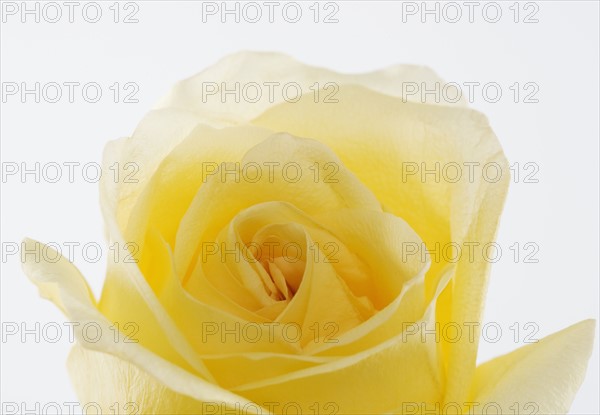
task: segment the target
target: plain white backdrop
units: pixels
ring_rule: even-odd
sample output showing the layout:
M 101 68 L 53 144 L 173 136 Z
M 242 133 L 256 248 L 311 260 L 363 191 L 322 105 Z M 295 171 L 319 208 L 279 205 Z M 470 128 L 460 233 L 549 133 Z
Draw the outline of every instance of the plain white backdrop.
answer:
M 313 2 L 301 2 L 302 17 L 296 24 L 286 21 L 278 7 L 272 24 L 265 15 L 258 23 L 236 22 L 230 14 L 224 24 L 219 14 L 203 17 L 201 1 L 166 2 L 150 1 L 116 5 L 111 2 L 98 2 L 103 16 L 94 24 L 96 7 L 79 1 L 70 23 L 67 5 L 57 2 L 64 16 L 55 23 L 57 7 L 39 3 L 40 23 L 35 22 L 35 14 L 22 14 L 22 2 L 2 2 L 1 45 L 1 79 L 4 90 L 0 122 L 3 171 L 15 166 L 32 168 L 36 162 L 80 162 L 74 169 L 74 184 L 64 177 L 56 183 L 36 183 L 32 174 L 24 184 L 17 175 L 3 176 L 1 216 L 2 228 L 1 316 L 4 329 L 21 325 L 47 327 L 46 338 L 54 336 L 48 323 L 65 321 L 56 307 L 40 298 L 21 270 L 19 256 L 7 252 L 25 236 L 66 246 L 74 242 L 74 260 L 98 296 L 103 283 L 106 253 L 96 183 L 87 183 L 95 170 L 82 171 L 83 164 L 99 162 L 105 142 L 131 133 L 140 119 L 175 82 L 192 75 L 230 53 L 242 50 L 282 51 L 304 62 L 344 72 L 364 72 L 403 62 L 429 66 L 448 82 L 499 83 L 503 96 L 496 104 L 476 91 L 471 106 L 486 113 L 512 164 L 517 162 L 523 175 L 525 163 L 535 163 L 537 183 L 512 183 L 497 240 L 506 254 L 493 266 L 484 322 L 496 322 L 507 332 L 512 324 L 536 323 L 537 339 L 584 319 L 598 317 L 598 141 L 599 7 L 597 1 L 497 2 L 503 15 L 494 23 L 496 7 L 483 10 L 486 3 L 481 1 L 470 18 L 464 2 L 456 2 L 463 15 L 456 24 L 443 20 L 455 19 L 457 7 L 440 3 L 440 23 L 433 14 L 421 14 L 422 3 L 363 1 L 337 2 L 336 23 L 324 23 L 325 16 L 336 9 L 321 2 L 318 23 L 314 22 Z M 38 403 L 77 401 L 64 366 L 70 344 L 65 331 L 56 344 L 28 335 L 25 342 L 3 330 L 1 386 L 2 402 L 25 403 L 28 410 Z M 67 94 L 65 82 L 98 83 L 103 96 L 96 104 L 85 101 L 78 86 L 71 104 L 65 95 L 57 104 L 6 94 L 14 83 L 31 88 L 37 81 L 43 86 L 56 81 Z M 573 414 L 599 414 L 598 354 L 597 341 L 587 376 L 571 410 Z M 524 345 L 505 334 L 497 343 L 482 341 L 479 362 Z M 537 103 L 514 102 L 514 90 L 508 89 L 517 82 L 522 93 L 524 83 L 535 83 Z M 538 263 L 524 263 L 524 243 L 536 243 Z M 139 103 L 125 103 L 123 93 L 135 91 L 129 81 L 140 87 L 134 96 Z M 95 244 L 102 246 L 104 257 L 94 264 L 84 259 L 95 257 Z M 520 243 L 520 261 L 514 262 L 513 243 Z M 115 89 L 121 92 L 115 104 Z M 36 1 L 26 3 L 33 10 Z M 138 23 L 123 23 L 128 18 Z

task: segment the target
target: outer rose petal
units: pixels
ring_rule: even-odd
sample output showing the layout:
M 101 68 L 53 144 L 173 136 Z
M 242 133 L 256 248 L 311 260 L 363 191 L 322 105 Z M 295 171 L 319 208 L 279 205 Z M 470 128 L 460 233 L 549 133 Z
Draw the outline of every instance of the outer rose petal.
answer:
M 110 213 L 115 216 L 121 229 L 125 229 L 132 210 L 139 196 L 163 159 L 199 125 L 201 121 L 198 116 L 188 111 L 177 109 L 160 109 L 149 112 L 139 123 L 131 137 L 112 141 L 105 146 L 102 171 L 110 171 L 111 166 L 126 174 L 132 171 L 127 163 L 134 163 L 135 173 L 127 180 L 111 180 L 102 174 L 101 180 L 108 189 L 113 203 L 118 208 Z
M 495 404 L 502 408 L 503 413 L 513 413 L 509 408 L 516 403 L 523 412 L 535 408 L 539 414 L 563 414 L 567 413 L 584 377 L 594 341 L 595 320 L 586 320 L 544 338 L 537 343 L 525 346 L 505 355 L 498 357 L 479 366 L 476 370 L 470 401 L 478 404 L 471 413 L 479 413 L 486 404 Z M 532 404 L 528 409 L 524 406 L 528 404 Z
M 200 124 L 161 161 L 154 174 L 145 187 L 127 219 L 127 229 L 123 231 L 127 240 L 138 242 L 143 247 L 143 235 L 151 229 L 155 228 L 169 244 L 173 245 L 179 223 L 194 196 L 212 173 L 208 167 L 217 168 L 221 163 L 241 160 L 246 152 L 272 134 L 271 131 L 249 126 L 244 126 L 218 130 Z
M 72 322 L 78 323 L 73 330 L 80 347 L 98 352 L 89 354 L 76 351 L 73 359 L 77 360 L 84 354 L 90 358 L 71 364 L 71 372 L 82 394 L 81 400 L 88 399 L 103 405 L 110 405 L 122 396 L 142 397 L 141 392 L 132 388 L 136 381 L 129 376 L 143 373 L 134 367 L 142 367 L 154 380 L 147 375 L 143 377 L 145 384 L 150 385 L 155 390 L 159 389 L 170 398 L 172 403 L 189 405 L 193 402 L 212 402 L 233 407 L 237 405 L 252 405 L 249 401 L 195 375 L 179 366 L 160 357 L 143 347 L 140 343 L 128 342 L 121 338 L 115 341 L 113 325 L 98 309 L 88 286 L 76 267 L 50 247 L 44 247 L 55 253 L 56 261 L 50 262 L 45 258 L 39 261 L 27 260 L 23 265 L 25 274 L 37 285 L 41 295 L 55 303 Z M 118 384 L 111 384 L 104 379 L 96 383 L 84 363 L 91 363 L 102 355 L 105 363 L 121 361 L 129 362 L 124 366 L 120 365 L 116 368 L 122 382 Z M 159 395 L 153 400 L 149 400 L 147 396 L 143 401 L 148 413 L 155 413 L 154 408 L 161 408 L 161 403 L 157 401 Z M 82 334 L 82 328 L 94 323 L 100 334 L 92 339 Z M 34 240 L 25 240 L 28 249 L 33 249 Z M 162 332 L 162 345 L 169 345 L 164 340 L 167 336 Z M 169 389 L 168 393 L 162 385 L 167 385 Z M 105 406 L 106 413 L 113 413 Z M 123 391 L 114 396 L 116 390 Z M 251 412 L 255 406 L 248 406 Z M 115 355 L 109 358 L 106 354 Z M 127 402 L 117 402 L 122 405 Z M 144 322 L 139 322 L 142 327 Z
M 102 413 L 180 414 L 193 414 L 202 413 L 203 406 L 201 402 L 174 392 L 131 363 L 109 354 L 91 350 L 75 345 L 71 351 L 67 363 L 72 382 L 82 406 L 90 404 L 89 411 L 98 406 L 102 409 Z
M 418 84 L 425 82 L 430 90 L 436 82 L 443 85 L 443 81 L 429 68 L 415 65 L 396 65 L 373 72 L 361 74 L 345 74 L 303 64 L 286 55 L 266 52 L 240 52 L 224 58 L 214 65 L 186 80 L 179 82 L 152 112 L 148 113 L 140 123 L 131 138 L 108 144 L 112 147 L 119 147 L 119 154 L 107 167 L 118 161 L 122 169 L 125 163 L 135 161 L 139 168 L 135 175 L 136 183 L 123 183 L 113 184 L 114 196 L 118 205 L 118 223 L 124 229 L 134 204 L 161 162 L 173 148 L 183 141 L 195 127 L 201 124 L 217 127 L 245 124 L 271 107 L 283 101 L 281 90 L 283 84 L 294 82 L 301 86 L 302 92 L 309 93 L 317 81 L 322 88 L 329 82 L 357 85 L 395 97 L 401 97 L 404 83 L 410 82 Z M 213 95 L 211 100 L 202 98 L 202 86 L 212 82 L 219 84 L 223 82 L 257 82 L 264 90 L 262 99 L 257 103 L 242 102 L 229 105 L 222 103 L 219 95 Z M 271 101 L 264 82 L 279 82 L 279 91 Z M 420 95 L 406 97 L 413 100 L 421 99 Z M 431 103 L 432 93 L 425 97 Z
M 429 103 L 436 103 L 432 93 L 421 97 L 421 94 L 407 93 L 407 83 L 411 83 L 420 89 L 423 82 L 430 91 L 438 83 L 440 89 L 445 84 L 430 68 L 413 65 L 396 65 L 370 73 L 348 74 L 339 73 L 328 69 L 306 65 L 285 54 L 266 52 L 240 52 L 228 56 L 200 73 L 178 83 L 166 98 L 159 104 L 159 108 L 175 108 L 193 112 L 201 118 L 210 120 L 210 125 L 217 126 L 234 125 L 248 122 L 272 106 L 295 98 L 295 88 L 289 88 L 283 93 L 284 86 L 297 84 L 302 93 L 309 94 L 316 88 L 330 88 L 321 97 L 326 97 L 334 91 L 333 85 L 357 85 L 394 97 L 404 97 L 411 101 L 420 102 L 421 98 Z M 254 102 L 254 96 L 247 100 L 238 100 L 230 99 L 222 102 L 220 92 L 212 93 L 211 87 L 221 88 L 223 84 L 230 91 L 238 82 L 242 90 L 244 86 L 254 83 L 259 85 L 263 93 Z M 270 82 L 274 92 L 268 93 Z M 455 96 L 450 91 L 447 96 Z M 458 104 L 465 104 L 462 99 Z
M 128 322 L 141 322 L 139 336 L 140 342 L 153 351 L 173 362 L 177 360 L 168 357 L 161 348 L 173 346 L 174 352 L 184 358 L 185 362 L 206 378 L 211 379 L 210 375 L 204 366 L 195 355 L 160 304 L 158 299 L 141 272 L 137 263 L 123 258 L 116 261 L 109 261 L 106 278 L 98 307 L 101 313 L 111 321 L 120 323 L 121 327 Z M 127 247 L 127 243 L 118 224 L 118 206 L 120 201 L 119 184 L 103 175 L 100 181 L 100 204 L 105 222 L 107 241 L 118 246 L 122 249 Z M 128 151 L 127 140 L 123 139 L 111 142 L 105 147 L 103 163 L 103 171 L 107 171 L 113 163 L 122 163 Z

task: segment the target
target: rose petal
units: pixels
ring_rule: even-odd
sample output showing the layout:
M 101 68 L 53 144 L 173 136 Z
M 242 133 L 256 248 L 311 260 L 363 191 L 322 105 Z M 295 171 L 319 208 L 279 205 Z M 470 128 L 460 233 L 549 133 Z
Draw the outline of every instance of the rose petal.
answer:
M 249 384 L 232 388 L 233 391 L 258 402 L 276 401 L 281 402 L 293 402 L 304 413 L 310 413 L 310 408 L 317 404 L 322 409 L 327 405 L 337 413 L 351 414 L 386 413 L 407 401 L 436 402 L 442 398 L 442 386 L 437 355 L 437 345 L 432 338 L 422 341 L 420 336 L 409 336 L 401 333 L 396 336 L 374 347 L 352 355 L 339 357 L 327 363 Z M 434 319 L 433 307 L 421 321 L 431 330 Z
M 195 76 L 179 82 L 161 102 L 158 107 L 182 109 L 193 112 L 202 118 L 211 120 L 213 126 L 219 126 L 243 124 L 256 117 L 269 108 L 286 100 L 294 100 L 296 90 L 306 93 L 321 88 L 327 88 L 318 99 L 323 100 L 327 97 L 336 98 L 334 93 L 336 86 L 349 84 L 362 86 L 381 93 L 410 100 L 423 100 L 430 103 L 436 103 L 434 94 L 421 95 L 407 92 L 409 82 L 420 90 L 442 88 L 445 84 L 430 68 L 413 65 L 396 65 L 369 73 L 351 74 L 344 74 L 323 68 L 310 66 L 299 62 L 289 56 L 280 53 L 260 52 L 240 52 L 228 56 Z M 233 93 L 229 94 L 224 103 L 221 97 L 220 89 L 234 90 L 236 82 L 240 91 L 237 100 Z M 251 84 L 257 84 L 261 94 L 258 99 L 254 99 L 256 86 Z M 462 98 L 457 104 L 465 105 Z M 247 93 L 242 97 L 243 89 L 247 89 Z M 218 88 L 220 92 L 213 92 L 213 88 Z M 453 96 L 450 90 L 447 96 Z
M 267 130 L 250 126 L 218 130 L 199 124 L 161 161 L 133 208 L 125 234 L 127 240 L 138 243 L 143 250 L 144 237 L 150 228 L 155 229 L 173 247 L 178 226 L 180 221 L 198 190 L 216 168 L 224 162 L 233 162 L 240 161 L 245 153 L 272 133 Z
M 567 413 L 584 378 L 589 358 L 593 348 L 595 329 L 595 320 L 585 320 L 542 339 L 537 343 L 525 346 L 505 355 L 493 359 L 479 366 L 476 371 L 469 401 L 474 403 L 472 413 L 479 414 L 486 404 L 491 412 L 494 407 L 501 407 L 505 413 L 516 404 L 521 412 L 530 411 L 542 414 L 563 414 Z
M 147 413 L 160 414 L 164 413 L 183 414 L 194 414 L 201 413 L 207 409 L 209 404 L 201 402 L 184 395 L 178 394 L 161 383 L 147 373 L 131 363 L 109 354 L 84 348 L 76 344 L 70 352 L 67 364 L 73 385 L 76 391 L 81 406 L 88 411 L 101 409 L 101 413 Z
M 125 229 L 130 218 L 132 209 L 140 195 L 166 155 L 196 128 L 201 122 L 197 115 L 181 109 L 159 109 L 148 113 L 139 124 L 131 137 L 112 141 L 105 146 L 101 182 L 117 209 L 113 213 L 121 229 Z

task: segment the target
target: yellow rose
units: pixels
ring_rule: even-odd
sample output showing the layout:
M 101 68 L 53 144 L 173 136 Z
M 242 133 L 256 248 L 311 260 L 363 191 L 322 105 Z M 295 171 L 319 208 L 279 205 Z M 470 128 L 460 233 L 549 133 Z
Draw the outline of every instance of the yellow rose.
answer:
M 514 403 L 536 403 L 539 413 L 566 413 L 583 378 L 593 342 L 593 322 L 586 321 L 475 368 L 479 331 L 451 339 L 434 333 L 449 324 L 464 327 L 480 321 L 490 264 L 479 256 L 452 261 L 431 258 L 423 247 L 452 243 L 476 242 L 480 246 L 493 241 L 509 181 L 507 160 L 484 115 L 463 106 L 412 102 L 405 86 L 438 83 L 436 75 L 423 67 L 399 66 L 363 75 L 348 75 L 302 65 L 283 55 L 264 53 L 238 53 L 197 75 L 178 84 L 163 102 L 143 119 L 132 137 L 108 143 L 103 166 L 133 162 L 140 166 L 135 180 L 112 181 L 106 174 L 101 183 L 101 202 L 109 243 L 126 248 L 128 256 L 109 263 L 102 296 L 97 302 L 78 270 L 64 258 L 54 263 L 30 261 L 23 265 L 28 276 L 77 326 L 77 343 L 69 356 L 69 370 L 81 403 L 94 402 L 108 413 L 137 411 L 141 413 L 420 413 L 430 411 L 476 413 L 497 408 L 506 413 Z M 470 163 L 492 163 L 502 174 L 495 180 L 424 180 L 414 167 Z M 81 328 L 92 321 L 105 334 L 92 340 Z

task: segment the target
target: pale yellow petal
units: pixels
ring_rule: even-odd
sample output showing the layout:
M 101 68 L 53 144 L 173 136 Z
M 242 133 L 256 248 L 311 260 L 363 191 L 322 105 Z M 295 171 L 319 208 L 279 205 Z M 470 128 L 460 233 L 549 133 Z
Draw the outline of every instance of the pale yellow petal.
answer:
M 137 126 L 131 137 L 112 141 L 107 144 L 104 151 L 102 169 L 101 186 L 110 197 L 115 208 L 110 212 L 116 219 L 122 229 L 126 228 L 132 209 L 148 182 L 154 174 L 156 169 L 169 152 L 188 136 L 201 122 L 195 114 L 181 109 L 159 109 L 148 113 Z
M 386 413 L 400 406 L 402 402 L 413 401 L 436 402 L 442 398 L 442 386 L 437 361 L 437 345 L 432 339 L 422 342 L 420 336 L 406 336 L 401 333 L 396 336 L 374 347 L 349 356 L 340 357 L 327 363 L 249 384 L 232 388 L 236 392 L 258 402 L 272 401 L 296 403 L 303 413 L 310 413 L 312 405 L 317 403 L 324 412 L 322 405 L 331 403 L 329 410 L 336 408 L 331 412 L 347 414 Z M 433 308 L 421 320 L 430 329 L 433 322 Z
M 501 407 L 503 413 L 514 413 L 515 404 L 520 413 L 559 414 L 566 414 L 584 378 L 594 342 L 595 320 L 586 320 L 544 338 L 538 342 L 520 348 L 508 354 L 496 358 L 479 366 L 476 371 L 469 401 L 473 403 L 473 413 L 479 414 L 487 407 L 488 413 Z
M 132 211 L 125 234 L 127 240 L 141 244 L 139 249 L 143 249 L 143 237 L 150 227 L 155 229 L 173 247 L 176 232 L 181 219 L 198 190 L 223 162 L 239 162 L 246 152 L 272 134 L 269 130 L 248 126 L 217 130 L 201 124 L 192 130 L 185 138 L 168 153 L 156 168 L 153 175 L 146 185 Z
M 246 123 L 271 107 L 286 101 L 295 101 L 297 92 L 311 94 L 315 100 L 333 103 L 339 98 L 336 91 L 340 85 L 358 85 L 385 94 L 413 101 L 435 103 L 445 101 L 432 94 L 422 94 L 423 90 L 442 90 L 446 84 L 429 68 L 423 66 L 398 64 L 384 69 L 366 73 L 347 74 L 304 64 L 285 54 L 266 52 L 240 52 L 228 56 L 200 73 L 178 83 L 160 103 L 159 108 L 176 108 L 194 112 L 200 118 L 210 120 L 211 125 L 218 127 Z M 448 97 L 454 97 L 454 87 L 450 85 L 447 93 Z M 455 104 L 464 105 L 464 99 L 460 99 Z M 322 88 L 320 95 L 315 93 Z M 452 104 L 448 99 L 445 104 Z
M 121 327 L 128 323 L 135 323 L 139 326 L 138 338 L 142 343 L 168 360 L 176 362 L 173 356 L 180 356 L 184 362 L 207 379 L 213 378 L 194 352 L 192 347 L 178 329 L 163 306 L 139 267 L 139 257 L 133 254 L 140 248 L 136 242 L 127 241 L 123 236 L 123 231 L 118 219 L 122 201 L 120 183 L 116 182 L 110 177 L 103 176 L 100 182 L 100 204 L 104 218 L 108 243 L 116 248 L 120 255 L 109 258 L 106 277 L 98 308 L 110 321 L 119 323 Z M 105 149 L 103 163 L 103 171 L 109 171 L 113 163 L 122 163 L 123 157 L 131 151 L 129 138 L 110 142 Z M 168 251 L 156 241 L 161 241 L 161 236 L 156 232 L 149 232 L 151 244 L 162 249 L 156 249 L 151 259 L 156 268 L 152 270 L 158 274 L 172 270 Z M 150 282 L 161 282 L 165 278 L 160 277 L 155 279 L 150 278 Z M 151 127 L 147 133 L 151 134 Z M 189 132 L 180 132 L 185 135 Z M 168 354 L 165 349 L 171 350 Z
M 131 363 L 109 354 L 84 348 L 76 344 L 71 351 L 67 362 L 70 376 L 80 402 L 80 406 L 90 412 L 94 411 L 104 413 L 138 413 L 145 414 L 150 413 L 195 414 L 204 412 L 210 407 L 211 403 L 204 403 L 174 392 L 151 376 Z
M 217 375 L 219 384 L 225 388 L 230 389 L 249 383 L 266 380 L 270 378 L 277 377 L 297 371 L 317 366 L 337 359 L 337 357 L 317 357 L 313 356 L 270 353 L 236 353 L 232 354 L 227 354 L 205 355 L 203 358 L 208 368 Z M 253 337 L 257 336 L 254 331 L 248 330 L 246 336 Z M 290 336 L 294 335 L 290 329 Z

